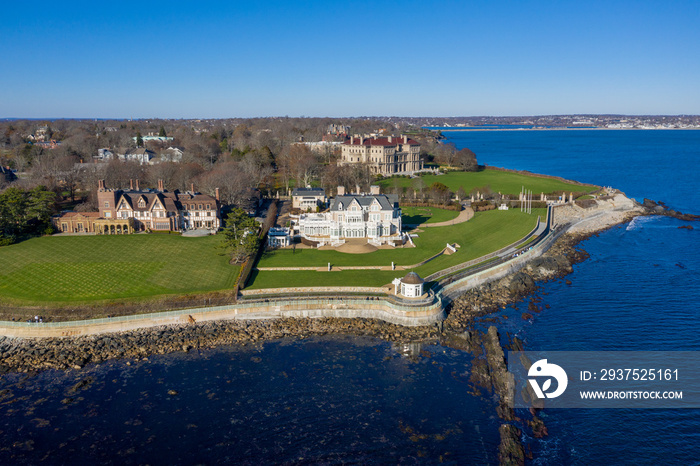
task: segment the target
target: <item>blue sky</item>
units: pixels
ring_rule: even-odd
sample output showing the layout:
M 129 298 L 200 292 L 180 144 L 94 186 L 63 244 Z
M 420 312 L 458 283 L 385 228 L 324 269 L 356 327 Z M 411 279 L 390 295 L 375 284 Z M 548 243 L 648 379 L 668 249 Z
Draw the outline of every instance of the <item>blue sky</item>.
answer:
M 442 1 L 320 2 L 302 1 L 101 2 L 5 2 L 0 49 L 0 117 L 201 118 L 275 116 L 448 116 L 566 114 L 571 113 L 700 114 L 700 1 Z

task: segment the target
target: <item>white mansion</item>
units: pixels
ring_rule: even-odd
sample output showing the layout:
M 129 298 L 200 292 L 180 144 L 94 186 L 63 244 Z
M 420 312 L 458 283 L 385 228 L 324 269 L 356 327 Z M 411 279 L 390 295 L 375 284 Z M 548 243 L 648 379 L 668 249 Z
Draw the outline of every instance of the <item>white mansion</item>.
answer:
M 344 187 L 338 187 L 338 195 L 332 200 L 329 212 L 301 214 L 297 225 L 299 234 L 303 240 L 314 242 L 320 247 L 328 244 L 336 246 L 345 243 L 345 239 L 356 238 L 366 238 L 368 242 L 376 245 L 387 244 L 393 245 L 397 242 L 402 243 L 402 232 L 401 211 L 399 207 L 398 196 L 379 194 L 379 186 L 372 186 L 370 194 L 345 194 Z
M 391 136 L 385 137 L 373 137 L 353 136 L 345 141 L 342 145 L 342 157 L 339 165 L 363 164 L 368 166 L 373 174 L 388 176 L 399 173 L 410 174 L 423 169 L 423 163 L 419 158 L 420 144 L 406 136 L 395 137 Z

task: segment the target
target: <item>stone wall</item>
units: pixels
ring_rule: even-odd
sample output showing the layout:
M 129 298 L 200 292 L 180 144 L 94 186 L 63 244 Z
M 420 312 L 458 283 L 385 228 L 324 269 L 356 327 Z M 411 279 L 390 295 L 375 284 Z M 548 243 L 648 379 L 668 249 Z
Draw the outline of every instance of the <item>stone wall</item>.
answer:
M 364 298 L 332 299 L 327 298 L 309 299 L 286 299 L 245 302 L 229 305 L 119 317 L 108 319 L 51 323 L 0 322 L 0 335 L 8 337 L 30 338 L 69 337 L 117 332 L 167 325 L 223 320 L 264 320 L 291 317 L 314 317 L 371 318 L 409 327 L 431 325 L 443 320 L 446 316 L 440 298 L 429 304 L 415 306 L 396 304 L 385 299 L 366 297 Z
M 243 296 L 256 296 L 275 295 L 282 294 L 286 295 L 293 294 L 316 293 L 328 293 L 336 295 L 346 293 L 369 293 L 373 294 L 380 293 L 387 293 L 387 289 L 393 293 L 393 289 L 390 290 L 390 287 L 338 287 L 329 286 L 325 287 L 298 287 L 276 288 L 271 288 L 240 291 Z

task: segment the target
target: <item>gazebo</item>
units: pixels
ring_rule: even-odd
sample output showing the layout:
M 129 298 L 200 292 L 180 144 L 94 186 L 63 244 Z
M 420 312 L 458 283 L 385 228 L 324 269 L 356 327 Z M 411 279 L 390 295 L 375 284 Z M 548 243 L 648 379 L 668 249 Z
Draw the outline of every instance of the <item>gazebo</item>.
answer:
M 423 296 L 423 289 L 424 281 L 416 272 L 409 272 L 406 276 L 400 279 L 398 278 L 392 282 L 395 286 L 395 294 L 398 295 L 400 290 L 401 295 L 408 298 L 417 298 Z

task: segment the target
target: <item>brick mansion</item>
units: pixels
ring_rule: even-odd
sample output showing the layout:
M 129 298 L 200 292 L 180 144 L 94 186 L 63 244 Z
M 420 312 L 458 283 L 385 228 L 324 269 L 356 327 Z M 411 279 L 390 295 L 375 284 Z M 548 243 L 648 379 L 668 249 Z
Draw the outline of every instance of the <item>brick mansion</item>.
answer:
M 65 212 L 52 218 L 53 225 L 60 232 L 110 234 L 125 234 L 143 231 L 178 231 L 204 228 L 215 232 L 221 227 L 220 205 L 217 187 L 215 197 L 196 192 L 193 185 L 192 190 L 184 193 L 166 190 L 162 180 L 158 180 L 158 189 L 140 190 L 138 180 L 131 180 L 129 189 L 108 189 L 104 180 L 99 180 L 97 194 L 99 212 Z
M 423 163 L 420 159 L 420 143 L 406 136 L 371 137 L 353 136 L 344 141 L 341 147 L 341 156 L 340 165 L 362 164 L 368 166 L 372 174 L 380 174 L 384 176 L 390 176 L 396 174 L 410 174 L 423 169 Z

